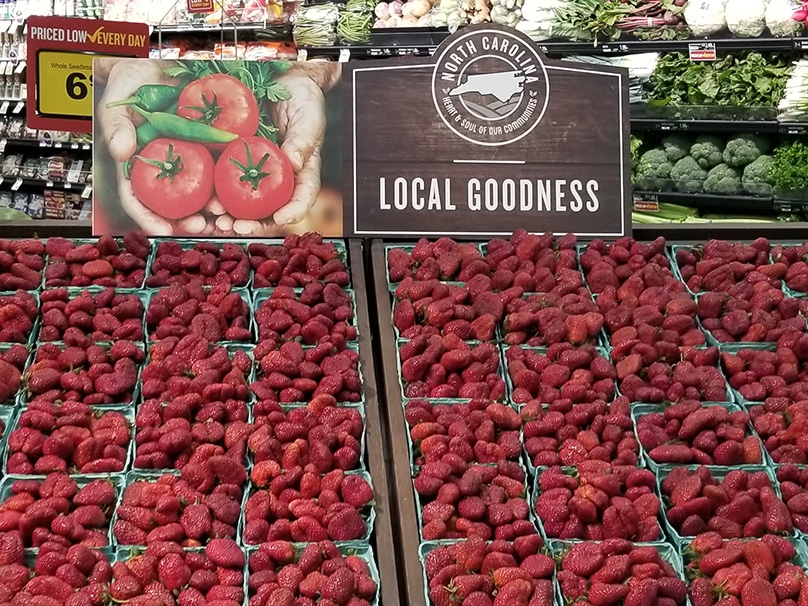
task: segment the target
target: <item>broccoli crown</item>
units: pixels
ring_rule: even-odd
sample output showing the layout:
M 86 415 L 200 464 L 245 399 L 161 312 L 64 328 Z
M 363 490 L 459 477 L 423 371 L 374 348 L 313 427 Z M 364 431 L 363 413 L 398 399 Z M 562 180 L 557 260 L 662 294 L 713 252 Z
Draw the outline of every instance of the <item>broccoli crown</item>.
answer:
M 725 164 L 720 164 L 710 170 L 703 185 L 706 192 L 711 194 L 730 195 L 738 195 L 742 190 L 742 185 L 741 176 L 737 170 Z
M 690 150 L 690 154 L 699 165 L 703 169 L 709 170 L 722 163 L 723 161 L 722 155 L 723 143 L 720 138 L 710 135 L 702 135 L 697 138 Z
M 635 183 L 640 190 L 653 191 L 660 191 L 665 189 L 668 184 L 670 176 L 670 172 L 673 167 L 664 150 L 658 149 L 653 149 L 644 153 L 641 157 L 635 172 Z
M 751 194 L 764 196 L 772 194 L 772 172 L 775 164 L 775 160 L 773 156 L 765 155 L 761 155 L 754 161 L 746 166 L 743 173 L 742 182 L 744 190 Z
M 662 139 L 662 146 L 670 162 L 676 162 L 688 155 L 692 142 L 688 137 L 678 134 L 672 134 Z
M 670 177 L 674 184 L 677 191 L 684 193 L 698 193 L 703 191 L 704 182 L 708 174 L 706 170 L 699 166 L 695 159 L 690 156 L 685 156 L 675 164 L 670 173 Z
M 723 162 L 732 167 L 740 167 L 748 165 L 754 161 L 770 149 L 768 140 L 758 135 L 748 134 L 733 136 L 728 142 L 723 152 Z

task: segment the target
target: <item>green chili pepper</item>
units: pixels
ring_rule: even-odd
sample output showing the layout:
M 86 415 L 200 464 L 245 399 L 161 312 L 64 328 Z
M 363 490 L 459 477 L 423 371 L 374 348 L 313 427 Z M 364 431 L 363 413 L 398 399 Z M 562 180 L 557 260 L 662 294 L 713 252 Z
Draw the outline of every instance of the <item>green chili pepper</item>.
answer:
M 148 112 L 140 109 L 136 106 L 132 106 L 137 112 L 144 116 L 148 123 L 162 136 L 171 137 L 188 141 L 210 144 L 218 144 L 228 143 L 238 138 L 237 135 L 208 125 L 192 121 L 173 114 L 162 112 Z
M 137 136 L 137 143 L 138 149 L 141 149 L 148 144 L 161 136 L 159 132 L 147 121 L 139 125 L 136 130 Z M 175 113 L 177 110 L 177 104 L 175 101 L 167 110 L 168 113 Z
M 176 102 L 180 93 L 180 89 L 172 86 L 164 85 L 143 85 L 136 91 L 134 95 L 126 99 L 112 102 L 106 104 L 106 108 L 111 108 L 126 105 L 136 105 L 147 111 L 161 111 L 166 109 Z

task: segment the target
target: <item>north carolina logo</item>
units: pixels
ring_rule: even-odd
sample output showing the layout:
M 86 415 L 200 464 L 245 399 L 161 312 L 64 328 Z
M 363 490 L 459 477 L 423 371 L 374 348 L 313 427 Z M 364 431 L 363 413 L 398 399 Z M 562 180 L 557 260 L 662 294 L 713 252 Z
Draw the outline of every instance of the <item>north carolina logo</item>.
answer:
M 549 95 L 549 84 L 546 70 L 540 56 L 531 42 L 518 34 L 502 29 L 494 29 L 489 27 L 485 29 L 475 29 L 457 37 L 438 54 L 432 79 L 432 91 L 435 107 L 443 122 L 461 138 L 482 146 L 500 146 L 515 142 L 527 135 L 537 126 L 546 111 Z

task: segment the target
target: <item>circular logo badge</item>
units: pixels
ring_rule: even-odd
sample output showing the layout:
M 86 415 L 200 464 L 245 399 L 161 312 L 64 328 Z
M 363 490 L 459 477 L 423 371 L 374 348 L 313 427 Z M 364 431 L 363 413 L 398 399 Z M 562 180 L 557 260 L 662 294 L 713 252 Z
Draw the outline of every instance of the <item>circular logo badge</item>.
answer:
M 549 96 L 549 84 L 546 69 L 539 54 L 530 40 L 516 33 L 501 29 L 475 29 L 457 37 L 438 54 L 432 78 L 432 94 L 436 110 L 444 123 L 456 134 L 467 141 L 484 146 L 501 146 L 515 142 L 529 134 L 538 124 L 546 112 Z

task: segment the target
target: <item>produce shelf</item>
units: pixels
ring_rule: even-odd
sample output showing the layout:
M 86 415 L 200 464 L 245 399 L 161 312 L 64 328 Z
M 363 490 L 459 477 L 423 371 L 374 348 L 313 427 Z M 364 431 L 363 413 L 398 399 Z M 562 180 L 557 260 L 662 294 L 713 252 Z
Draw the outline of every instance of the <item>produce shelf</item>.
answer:
M 746 211 L 765 214 L 771 214 L 774 210 L 773 197 L 741 196 L 727 196 L 707 194 L 691 194 L 675 192 L 651 192 L 634 190 L 633 195 L 635 203 L 639 201 L 662 202 L 722 211 L 737 212 Z
M 692 44 L 713 43 L 717 53 L 729 51 L 775 51 L 808 50 L 808 37 L 760 37 L 756 38 L 724 38 L 668 40 L 647 40 L 627 39 L 615 41 L 595 41 L 591 42 L 552 40 L 536 42 L 540 52 L 550 55 L 587 54 L 592 55 L 610 55 L 653 52 L 687 52 Z M 448 28 L 406 28 L 372 29 L 370 42 L 362 45 L 339 45 L 319 47 L 302 47 L 309 55 L 338 56 L 346 48 L 354 58 L 365 58 L 414 54 L 429 55 L 449 34 Z

